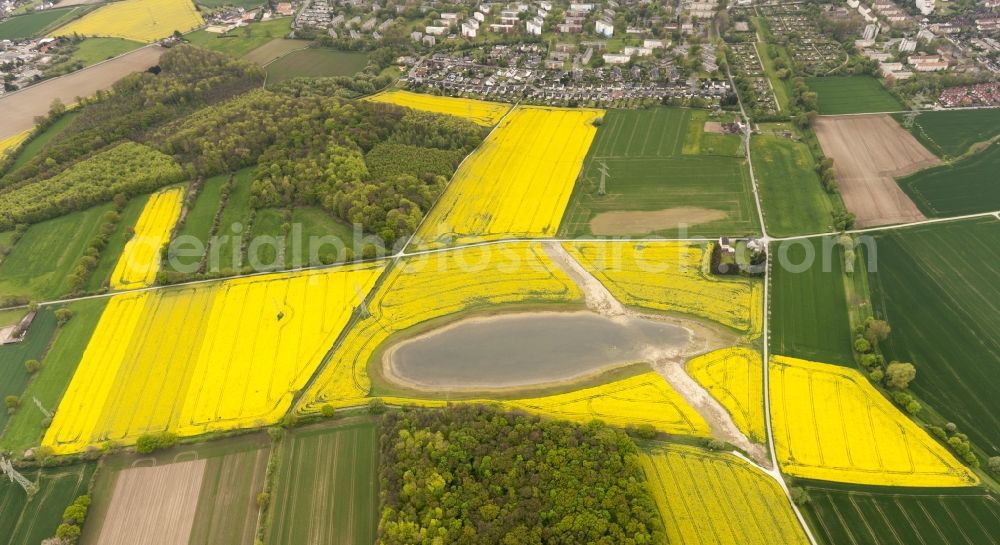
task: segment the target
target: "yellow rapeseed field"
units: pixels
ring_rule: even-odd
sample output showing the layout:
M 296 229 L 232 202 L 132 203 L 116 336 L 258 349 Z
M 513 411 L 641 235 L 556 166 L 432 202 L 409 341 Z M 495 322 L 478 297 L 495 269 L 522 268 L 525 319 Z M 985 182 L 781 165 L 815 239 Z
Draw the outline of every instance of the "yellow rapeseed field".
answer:
M 75 34 L 86 36 L 117 37 L 143 42 L 152 42 L 169 36 L 175 31 L 186 32 L 204 24 L 202 17 L 190 0 L 124 0 L 110 3 L 52 32 L 50 36 L 69 36 Z
M 765 418 L 764 413 L 762 356 L 758 351 L 742 347 L 734 347 L 719 350 L 700 356 L 688 362 L 686 366 L 687 372 L 727 409 L 732 416 L 734 422 L 745 435 L 758 442 L 765 441 Z
M 149 286 L 154 283 L 160 264 L 160 249 L 169 240 L 170 234 L 181 212 L 184 196 L 183 187 L 172 187 L 154 193 L 145 205 L 134 228 L 134 235 L 127 243 L 113 271 L 110 281 L 110 287 L 116 290 L 131 289 Z
M 548 417 L 584 423 L 597 419 L 614 426 L 623 427 L 647 424 L 664 433 L 708 438 L 712 435 L 705 420 L 657 373 L 650 371 L 629 378 L 561 394 L 521 399 L 497 401 L 483 399 L 452 401 L 452 403 L 475 403 L 496 404 L 508 409 L 518 409 Z M 385 402 L 398 405 L 443 406 L 447 402 L 438 400 L 386 397 Z M 364 400 L 353 400 L 352 405 L 362 404 Z
M 32 133 L 33 129 L 30 129 L 17 134 L 0 140 L 0 159 L 3 159 L 10 151 L 18 148 L 28 137 Z
M 497 124 L 500 120 L 512 107 L 508 104 L 490 102 L 471 99 L 436 96 L 399 90 L 393 90 L 376 94 L 365 99 L 374 102 L 387 103 L 423 111 L 451 115 L 464 118 L 483 126 L 492 126 Z
M 922 429 L 904 415 L 873 387 L 864 376 L 852 369 L 775 355 L 770 364 L 770 389 L 772 421 L 776 454 L 784 472 L 798 477 L 872 485 L 946 487 L 975 485 L 979 479 Z
M 650 424 L 658 430 L 669 434 L 710 437 L 711 433 L 706 422 L 658 373 L 650 371 L 646 373 L 615 382 L 568 393 L 537 398 L 502 402 L 505 407 L 517 408 L 555 418 L 583 422 L 599 419 L 614 426 L 625 427 L 631 425 Z
M 574 282 L 550 261 L 540 243 L 516 243 L 508 245 L 472 247 L 405 258 L 390 271 L 369 303 L 369 317 L 353 326 L 336 349 L 331 360 L 306 398 L 304 412 L 314 412 L 324 403 L 340 406 L 359 404 L 369 394 L 370 386 L 367 365 L 376 349 L 393 334 L 423 322 L 473 309 L 490 309 L 503 304 L 526 304 L 576 301 L 583 298 Z
M 565 248 L 589 271 L 608 288 L 617 299 L 626 305 L 692 315 L 714 321 L 742 332 L 749 337 L 758 337 L 762 331 L 763 317 L 763 285 L 761 281 L 742 277 L 723 277 L 711 275 L 708 271 L 708 253 L 704 247 L 698 244 L 680 242 L 652 242 L 632 243 L 610 242 L 574 242 L 564 244 Z
M 383 264 L 363 264 L 297 273 L 278 273 L 170 289 L 123 294 L 111 297 L 43 442 L 59 454 L 79 452 L 89 446 L 109 440 L 128 444 L 144 433 L 168 430 L 181 435 L 194 435 L 210 431 L 257 426 L 276 422 L 289 410 L 294 393 L 302 388 L 321 362 L 348 321 L 352 311 L 373 285 L 383 268 Z
M 414 242 L 420 249 L 507 238 L 552 236 L 558 228 L 585 156 L 596 132 L 593 122 L 604 113 L 600 110 L 590 110 L 531 107 L 518 107 L 505 117 L 478 149 L 465 160 L 440 198 L 417 231 Z
M 640 461 L 649 482 L 666 530 L 669 543 L 727 545 L 808 545 L 808 540 L 787 498 L 778 483 L 750 464 L 732 455 L 711 453 L 692 447 L 672 444 L 641 455 Z

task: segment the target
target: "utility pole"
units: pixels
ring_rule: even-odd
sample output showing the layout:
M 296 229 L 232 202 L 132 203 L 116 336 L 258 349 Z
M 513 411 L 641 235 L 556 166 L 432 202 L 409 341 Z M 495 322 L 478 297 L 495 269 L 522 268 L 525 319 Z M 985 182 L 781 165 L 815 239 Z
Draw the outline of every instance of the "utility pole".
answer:
M 610 175 L 608 171 L 606 163 L 603 161 L 601 161 L 599 170 L 601 174 L 600 182 L 598 191 L 598 195 L 602 196 L 606 195 L 606 178 Z
M 29 496 L 33 495 L 37 488 L 34 484 L 14 469 L 11 462 L 6 458 L 0 456 L 0 475 L 7 477 L 12 482 L 14 482 L 21 486 Z

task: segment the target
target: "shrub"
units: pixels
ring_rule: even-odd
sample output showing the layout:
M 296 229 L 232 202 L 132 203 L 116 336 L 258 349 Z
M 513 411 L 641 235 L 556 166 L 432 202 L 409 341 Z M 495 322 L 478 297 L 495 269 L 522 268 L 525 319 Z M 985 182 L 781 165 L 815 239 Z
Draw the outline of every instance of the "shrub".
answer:
M 264 508 L 268 506 L 270 499 L 269 493 L 265 491 L 258 494 L 256 500 L 258 507 Z
M 328 418 L 333 417 L 336 411 L 332 405 L 328 404 L 325 404 L 321 407 L 320 412 L 322 416 Z
M 20 402 L 19 397 L 15 395 L 9 395 L 5 397 L 5 403 L 6 407 L 10 410 L 16 409 Z
M 947 435 L 945 432 L 945 430 L 940 427 L 936 426 L 928 426 L 928 431 L 933 435 L 937 437 L 943 441 L 947 441 Z
M 63 540 L 64 542 L 72 544 L 76 543 L 81 533 L 79 526 L 72 524 L 63 523 L 59 525 L 56 531 L 56 537 Z
M 386 412 L 387 408 L 385 404 L 381 399 L 376 398 L 369 401 L 368 406 L 368 410 L 370 414 L 375 415 L 380 415 Z
M 41 368 L 41 364 L 38 360 L 34 359 L 29 359 L 24 362 L 25 369 L 29 374 L 33 374 L 37 372 Z
M 792 499 L 795 504 L 799 506 L 804 506 L 810 502 L 810 498 L 807 492 L 803 488 L 799 487 L 791 487 L 789 490 Z
M 726 450 L 726 443 L 717 439 L 711 439 L 706 442 L 706 447 L 710 450 L 717 451 Z
M 887 387 L 900 390 L 906 389 L 911 381 L 916 377 L 916 369 L 911 363 L 902 363 L 894 361 L 887 366 L 885 383 Z
M 993 456 L 988 459 L 988 470 L 992 473 L 996 475 L 1000 475 L 1000 456 Z
M 656 429 L 652 424 L 644 423 L 636 427 L 633 432 L 635 436 L 641 439 L 654 439 L 658 433 Z
M 136 451 L 142 454 L 147 454 L 157 450 L 165 449 L 173 447 L 177 442 L 177 436 L 169 432 L 159 432 L 161 433 L 145 434 L 139 437 L 136 442 Z
M 72 318 L 73 314 L 71 310 L 64 308 L 60 308 L 55 311 L 55 316 L 57 320 L 57 324 L 61 326 L 65 324 Z

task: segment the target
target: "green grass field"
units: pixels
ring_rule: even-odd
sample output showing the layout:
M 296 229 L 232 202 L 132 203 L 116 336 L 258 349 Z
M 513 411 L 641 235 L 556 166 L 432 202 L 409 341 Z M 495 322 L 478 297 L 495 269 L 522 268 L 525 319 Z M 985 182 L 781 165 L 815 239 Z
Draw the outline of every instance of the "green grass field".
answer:
M 25 361 L 31 359 L 42 361 L 43 357 L 56 329 L 56 321 L 52 309 L 45 308 L 38 312 L 23 341 L 6 345 L 0 345 L 0 399 L 10 395 L 21 397 L 30 377 L 24 366 Z M 30 399 L 22 399 L 21 405 L 15 412 L 37 410 Z M 0 431 L 6 426 L 10 416 L 7 411 L 1 411 L 0 416 Z
M 368 59 L 367 54 L 356 52 L 345 52 L 327 48 L 311 48 L 292 52 L 275 60 L 266 66 L 267 76 L 267 84 L 271 85 L 297 77 L 350 76 L 362 70 L 366 66 Z
M 69 290 L 68 275 L 72 272 L 90 240 L 98 232 L 103 214 L 113 208 L 111 202 L 79 212 L 75 212 L 33 225 L 29 228 L 10 254 L 0 264 L 0 293 L 22 295 L 41 300 L 51 299 L 66 294 Z
M 72 60 L 78 60 L 83 62 L 86 67 L 108 59 L 142 47 L 146 44 L 140 42 L 119 38 L 112 38 L 92 37 L 84 40 L 78 44 L 77 49 L 72 55 Z
M 923 112 L 916 116 L 908 130 L 929 150 L 942 158 L 957 157 L 967 152 L 973 144 L 987 141 L 1000 134 L 1000 108 L 995 109 L 985 109 Z M 893 114 L 894 118 L 905 127 L 907 114 Z
M 284 209 L 269 208 L 257 209 L 252 227 L 251 242 L 247 249 L 246 261 L 257 271 L 263 270 L 282 269 L 285 258 L 283 248 L 287 237 L 281 232 L 284 221 Z M 282 248 L 276 247 L 274 243 L 278 243 Z M 273 237 L 268 239 L 262 237 Z
M 833 205 L 830 198 L 823 189 L 815 168 L 815 163 L 809 149 L 805 144 L 792 141 L 781 136 L 758 135 L 751 138 L 751 154 L 759 188 L 761 201 L 769 234 L 781 237 L 831 231 Z
M 300 260 L 296 260 L 294 255 L 289 256 L 290 260 L 290 266 L 316 265 L 331 262 L 332 257 L 322 259 L 328 254 L 332 254 L 342 259 L 341 247 L 335 243 L 319 245 L 318 241 L 310 251 L 310 238 L 315 237 L 319 238 L 332 237 L 341 242 L 344 249 L 352 249 L 356 254 L 361 250 L 355 249 L 353 243 L 354 233 L 353 228 L 336 219 L 329 213 L 317 207 L 295 207 L 292 212 L 292 223 L 294 231 L 296 225 L 301 226 L 302 255 Z
M 884 89 L 877 79 L 867 76 L 829 76 L 805 78 L 808 87 L 818 95 L 819 115 L 833 115 L 863 113 L 900 111 L 905 109 L 903 105 Z
M 259 510 L 256 500 L 258 494 L 263 491 L 270 441 L 265 433 L 256 434 L 221 439 L 206 443 L 179 446 L 150 455 L 122 454 L 105 458 L 94 484 L 92 507 L 80 541 L 81 545 L 97 544 L 121 473 L 132 467 L 163 466 L 174 462 L 205 460 L 205 467 L 198 495 L 197 505 L 188 545 L 253 544 Z M 156 525 L 136 530 L 133 536 L 136 542 L 155 543 Z
M 120 219 L 115 230 L 108 239 L 108 243 L 102 251 L 97 266 L 92 273 L 85 287 L 88 291 L 95 291 L 105 286 L 109 281 L 112 273 L 122 253 L 127 242 L 127 230 L 134 227 L 150 195 L 141 195 L 130 200 L 120 214 Z
M 50 9 L 10 18 L 0 23 L 0 40 L 8 39 L 13 40 L 28 38 L 32 37 L 53 26 L 59 20 L 73 12 L 80 9 L 76 7 Z
M 756 42 L 758 52 L 766 74 L 772 85 L 777 103 L 782 113 L 787 115 L 790 110 L 789 101 L 790 92 L 787 81 L 779 78 L 777 72 L 774 61 L 770 56 L 772 50 L 776 51 L 780 58 L 786 62 L 786 66 L 794 66 L 783 47 L 763 42 Z M 754 17 L 755 23 L 758 18 Z
M 910 386 L 921 398 L 989 452 L 1000 452 L 1000 373 L 1000 338 L 996 335 L 1000 328 L 1000 222 L 992 218 L 888 231 L 877 236 L 877 271 L 869 273 L 873 311 L 888 320 L 893 331 L 882 347 L 888 360 L 911 361 L 917 369 L 917 376 Z
M 270 530 L 265 542 L 274 545 L 296 543 L 336 543 L 344 545 L 368 545 L 375 541 L 379 515 L 379 487 L 377 474 L 379 451 L 379 427 L 373 422 L 340 425 L 336 428 L 322 427 L 304 428 L 291 432 L 285 444 L 270 510 Z
M 245 27 L 235 29 L 227 34 L 222 35 L 201 30 L 197 30 L 185 35 L 184 38 L 191 43 L 200 47 L 224 53 L 236 57 L 241 57 L 260 46 L 274 39 L 283 37 L 291 31 L 291 16 L 252 24 Z
M 874 487 L 852 487 L 822 482 L 805 483 L 810 500 L 804 511 L 817 538 L 825 545 L 1000 545 L 1000 500 L 996 494 L 980 488 L 938 489 L 917 489 Z
M 15 171 L 29 161 L 54 137 L 63 131 L 79 113 L 75 111 L 72 111 L 65 114 L 43 132 L 34 138 L 28 143 L 24 147 L 11 165 L 10 172 Z
M 806 239 L 772 244 L 770 255 L 771 267 L 771 306 L 770 351 L 775 354 L 797 357 L 821 362 L 851 366 L 854 364 L 847 298 L 845 294 L 842 257 L 839 249 L 824 250 L 824 239 L 829 244 L 836 241 L 828 237 L 823 239 Z M 815 256 L 810 266 L 806 266 L 809 255 Z M 791 266 L 782 266 L 783 260 Z
M 37 545 L 43 540 L 54 536 L 57 527 L 62 521 L 63 511 L 80 495 L 87 494 L 90 482 L 96 468 L 97 463 L 88 463 L 49 469 L 25 472 L 25 477 L 39 485 L 39 491 L 29 500 L 24 491 L 16 484 L 6 479 L 0 479 L 0 543 L 7 545 Z
M 13 414 L 0 437 L 0 449 L 9 450 L 20 453 L 39 444 L 45 429 L 43 425 L 46 417 L 34 404 L 35 397 L 49 411 L 54 412 L 70 382 L 108 299 L 101 298 L 71 303 L 67 306 L 74 314 L 71 320 L 56 331 L 56 335 L 42 363 L 42 368 L 32 379 L 24 391 L 23 398 L 32 402 Z
M 240 247 L 238 238 L 248 236 L 245 230 L 249 211 L 250 187 L 254 174 L 254 168 L 250 167 L 236 172 L 234 176 L 234 184 L 225 208 L 222 213 L 217 234 L 218 238 L 209 247 L 209 270 L 215 269 L 220 270 L 230 269 L 239 270 L 240 256 Z M 239 233 L 234 227 L 239 224 Z M 217 261 L 212 257 L 217 256 Z
M 899 184 L 925 215 L 933 217 L 943 217 L 994 211 L 1000 210 L 1000 142 L 991 145 L 985 150 L 953 163 L 936 166 L 897 180 Z
M 14 309 L 6 309 L 0 310 L 0 326 L 4 326 L 19 323 L 22 318 L 26 315 L 27 311 L 25 308 L 18 308 Z
M 221 195 L 229 180 L 229 174 L 224 174 L 205 179 L 192 207 L 188 211 L 183 224 L 172 242 L 185 251 L 184 255 L 172 256 L 181 270 L 198 265 L 207 250 L 207 242 L 212 229 L 214 220 L 221 202 Z M 184 240 L 196 240 L 201 242 L 201 253 L 191 250 L 192 246 Z M 188 251 L 198 255 L 186 256 Z M 169 259 L 165 266 L 170 268 Z
M 732 155 L 740 153 L 739 137 L 696 133 L 693 125 L 702 124 L 698 111 L 659 108 L 650 110 L 612 110 L 607 113 L 584 162 L 582 176 L 575 187 L 560 228 L 562 236 L 594 235 L 593 220 L 605 212 L 654 212 L 673 215 L 667 219 L 645 220 L 624 226 L 619 234 L 638 236 L 649 234 L 676 236 L 680 231 L 679 224 L 687 224 L 687 234 L 709 236 L 751 234 L 758 232 L 758 223 L 745 159 Z M 601 169 L 607 166 L 606 195 L 599 195 Z

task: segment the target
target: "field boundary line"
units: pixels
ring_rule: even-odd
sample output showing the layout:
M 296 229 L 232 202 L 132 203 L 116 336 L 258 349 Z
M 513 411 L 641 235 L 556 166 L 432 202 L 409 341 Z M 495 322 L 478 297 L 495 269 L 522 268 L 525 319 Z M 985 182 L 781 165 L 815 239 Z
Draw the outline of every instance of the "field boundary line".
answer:
M 586 237 L 576 238 L 554 237 L 504 238 L 410 252 L 403 250 L 391 255 L 349 262 L 303 266 L 277 270 L 259 271 L 227 277 L 201 279 L 166 285 L 158 285 L 72 297 L 60 298 L 37 302 L 39 306 L 49 306 L 110 297 L 123 294 L 134 293 L 239 279 L 271 274 L 285 274 L 318 271 L 350 265 L 372 264 L 381 261 L 395 262 L 398 258 L 425 255 L 493 245 L 542 242 L 589 242 L 614 244 L 619 243 L 652 243 L 675 242 L 704 243 L 717 241 L 717 237 L 706 237 L 632 237 L 618 238 Z M 922 225 L 960 221 L 971 219 L 991 217 L 1000 220 L 1000 210 L 945 218 L 933 218 L 916 222 L 849 230 L 844 232 L 834 231 L 782 237 L 767 238 L 768 242 L 781 242 L 840 235 L 844 233 L 855 234 L 903 229 Z M 3 308 L 5 310 L 27 308 L 27 304 Z
M 937 108 L 910 110 L 887 111 L 873 112 L 864 112 L 837 114 L 819 114 L 818 117 L 842 117 L 855 116 L 878 115 L 903 114 L 912 113 L 916 112 L 921 113 L 957 111 L 969 110 L 1000 109 L 1000 106 L 969 106 L 967 107 Z
M 8 92 L 0 96 L 0 107 L 3 103 L 3 99 L 27 91 L 31 90 L 49 82 L 54 82 L 67 77 L 78 74 L 107 63 L 117 60 L 121 58 L 138 52 L 148 48 L 155 47 L 163 49 L 165 53 L 167 50 L 155 42 L 154 42 L 118 55 L 114 57 L 100 61 L 84 68 L 38 82 L 36 84 L 27 86 L 11 92 Z

